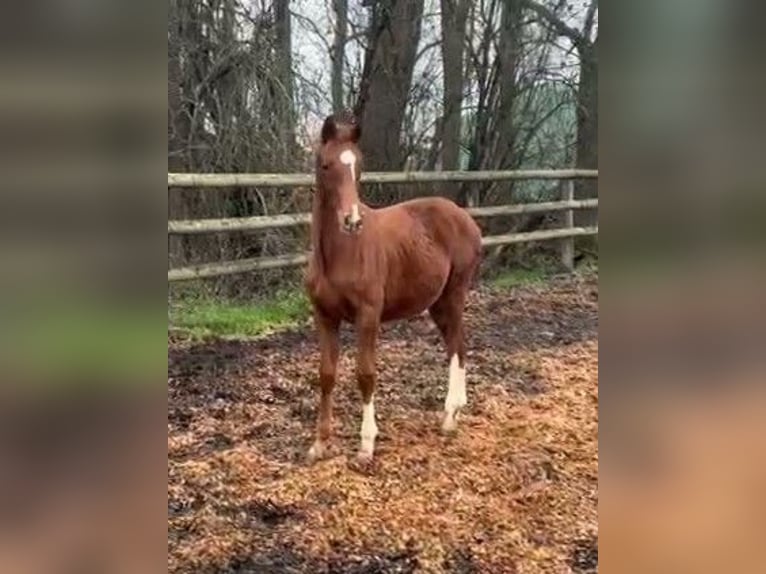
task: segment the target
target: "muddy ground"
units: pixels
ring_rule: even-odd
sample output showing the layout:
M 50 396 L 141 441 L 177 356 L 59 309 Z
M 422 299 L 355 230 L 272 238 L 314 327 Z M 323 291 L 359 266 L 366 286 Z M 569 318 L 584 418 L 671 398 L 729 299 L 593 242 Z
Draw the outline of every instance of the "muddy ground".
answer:
M 439 431 L 447 380 L 447 358 L 436 329 L 427 317 L 385 326 L 379 346 L 379 386 L 375 397 L 379 434 L 373 468 L 359 469 L 354 465 L 361 415 L 359 395 L 353 379 L 353 331 L 345 330 L 335 408 L 335 456 L 310 466 L 305 456 L 313 438 L 317 400 L 318 349 L 310 326 L 255 341 L 191 343 L 173 335 L 168 342 L 168 566 L 170 572 L 291 573 L 485 572 L 490 573 L 591 573 L 597 571 L 598 279 L 594 276 L 554 279 L 545 284 L 507 289 L 478 288 L 471 295 L 466 318 L 468 333 L 468 407 L 460 417 L 457 435 L 448 438 Z

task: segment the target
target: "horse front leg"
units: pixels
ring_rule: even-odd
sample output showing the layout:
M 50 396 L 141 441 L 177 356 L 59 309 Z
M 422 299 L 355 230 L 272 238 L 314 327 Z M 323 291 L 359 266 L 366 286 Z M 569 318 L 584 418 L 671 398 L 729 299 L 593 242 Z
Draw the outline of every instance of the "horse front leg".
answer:
M 337 378 L 337 367 L 340 347 L 339 340 L 339 321 L 328 318 L 319 312 L 315 312 L 315 321 L 319 336 L 320 356 L 319 382 L 320 386 L 320 398 L 315 441 L 309 451 L 308 455 L 311 462 L 325 457 L 327 453 L 328 445 L 331 436 L 333 401 L 333 391 Z
M 358 345 L 357 366 L 357 379 L 362 398 L 362 420 L 360 433 L 361 443 L 357 458 L 360 462 L 367 463 L 373 459 L 374 445 L 378 430 L 375 418 L 374 395 L 376 384 L 376 348 L 380 322 L 380 315 L 374 308 L 364 308 L 357 317 L 357 341 Z

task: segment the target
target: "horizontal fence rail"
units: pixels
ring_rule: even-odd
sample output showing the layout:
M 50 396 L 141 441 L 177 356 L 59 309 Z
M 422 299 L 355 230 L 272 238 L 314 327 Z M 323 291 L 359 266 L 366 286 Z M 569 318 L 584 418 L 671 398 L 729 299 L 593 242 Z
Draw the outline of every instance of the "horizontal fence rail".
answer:
M 301 266 L 307 263 L 311 255 L 310 251 L 305 254 L 256 258 L 225 262 L 201 264 L 182 268 L 168 270 L 168 281 L 177 281 L 206 278 L 268 269 Z M 505 235 L 483 237 L 482 243 L 484 247 L 582 236 L 598 234 L 598 227 L 586 227 L 583 228 L 555 229 Z
M 362 174 L 361 183 L 414 183 L 469 182 L 545 179 L 563 180 L 563 201 L 465 208 L 467 212 L 476 218 L 561 211 L 565 213 L 565 227 L 561 228 L 483 237 L 482 246 L 489 247 L 537 241 L 562 240 L 562 262 L 571 269 L 574 238 L 598 234 L 598 227 L 572 227 L 573 210 L 598 208 L 598 199 L 574 200 L 574 179 L 598 178 L 598 170 L 564 170 L 473 171 L 429 172 L 367 172 Z M 259 230 L 307 225 L 311 223 L 311 213 L 295 213 L 269 216 L 191 220 L 168 220 L 168 235 L 180 235 Z M 207 278 L 278 268 L 302 266 L 308 263 L 311 253 L 303 253 L 199 264 L 168 270 L 168 282 Z M 168 173 L 168 187 L 200 187 L 213 188 L 233 186 L 278 187 L 311 186 L 314 182 L 314 174 L 178 174 Z
M 311 213 L 298 213 L 269 216 L 261 216 L 237 218 L 190 220 L 174 220 L 168 222 L 168 234 L 199 234 L 219 232 L 249 231 L 306 225 L 311 223 Z M 575 209 L 584 209 L 595 208 L 599 205 L 597 199 L 533 203 L 512 205 L 466 208 L 467 212 L 475 217 L 487 217 L 561 211 Z
M 561 170 L 468 171 L 450 171 L 428 172 L 422 171 L 400 172 L 362 172 L 360 183 L 381 184 L 412 183 L 465 182 L 477 182 L 546 179 L 562 180 L 598 177 L 598 170 L 565 169 Z M 239 186 L 262 187 L 283 187 L 310 186 L 315 183 L 315 176 L 311 174 L 216 174 L 168 173 L 168 187 L 209 187 L 213 188 Z
M 202 264 L 181 268 L 168 270 L 168 281 L 178 281 L 213 277 L 269 269 L 300 266 L 306 264 L 311 253 L 247 259 L 235 261 Z

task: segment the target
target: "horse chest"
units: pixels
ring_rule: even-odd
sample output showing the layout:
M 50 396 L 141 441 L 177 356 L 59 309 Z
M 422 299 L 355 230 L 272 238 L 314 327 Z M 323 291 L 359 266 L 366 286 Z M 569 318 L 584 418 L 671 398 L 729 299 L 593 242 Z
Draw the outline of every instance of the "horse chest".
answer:
M 358 304 L 357 285 L 351 277 L 329 275 L 316 278 L 309 287 L 309 296 L 313 303 L 323 311 L 328 316 L 340 318 L 347 321 L 353 321 L 355 314 L 355 309 Z

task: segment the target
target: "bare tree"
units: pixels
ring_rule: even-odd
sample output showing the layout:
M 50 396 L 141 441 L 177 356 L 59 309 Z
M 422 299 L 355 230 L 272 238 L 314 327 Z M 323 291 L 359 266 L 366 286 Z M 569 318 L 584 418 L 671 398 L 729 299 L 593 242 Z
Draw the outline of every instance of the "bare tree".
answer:
M 559 167 L 575 156 L 579 166 L 597 165 L 597 33 L 597 2 L 593 0 L 580 12 L 581 25 L 570 24 L 565 0 L 438 0 L 439 13 L 425 13 L 425 0 L 328 0 L 325 14 L 291 12 L 289 0 L 187 0 L 169 0 L 168 37 L 168 169 L 173 171 L 226 172 L 290 171 L 308 169 L 315 128 L 311 123 L 331 110 L 354 107 L 362 123 L 365 170 L 456 169 L 467 151 L 469 169 L 515 169 L 521 167 Z M 232 188 L 217 191 L 187 189 L 170 193 L 170 218 L 230 217 L 307 210 L 308 193 L 273 193 L 253 188 Z M 260 256 L 302 248 L 304 229 L 281 229 L 264 232 L 170 238 L 169 243 L 171 265 Z M 414 193 L 437 193 L 453 197 L 460 203 L 506 203 L 519 194 L 530 194 L 536 199 L 555 193 L 555 186 L 542 182 L 504 183 L 441 187 L 373 186 L 365 191 L 374 203 L 389 203 Z M 539 218 L 493 218 L 483 223 L 491 234 L 544 224 Z M 567 37 L 578 54 L 579 82 L 551 59 L 567 50 Z M 268 280 L 260 275 L 219 278 L 213 284 L 234 292 Z M 320 69 L 306 66 L 300 58 L 305 38 L 325 54 Z M 293 61 L 292 39 L 301 37 L 297 59 Z M 585 189 L 578 185 L 578 196 L 596 194 Z M 334 32 L 328 35 L 325 23 L 334 21 Z
M 395 170 L 401 168 L 405 160 L 401 145 L 401 128 L 405 116 L 420 36 L 424 0 L 378 0 L 373 3 L 369 40 L 357 103 L 355 107 L 356 115 L 361 118 L 362 131 L 361 146 L 366 155 L 366 168 L 372 170 Z
M 292 47 L 291 30 L 291 13 L 289 9 L 289 0 L 274 0 L 275 48 L 275 74 L 279 91 L 277 108 L 280 112 L 278 119 L 281 125 L 277 128 L 286 152 L 290 156 L 294 155 L 295 135 L 295 123 L 293 99 Z
M 184 112 L 182 102 L 182 72 L 179 58 L 180 44 L 180 23 L 176 0 L 170 0 L 168 16 L 168 132 L 168 170 L 174 172 L 181 172 L 186 170 L 184 159 L 184 145 L 188 135 L 188 119 Z M 184 261 L 183 242 L 182 237 L 170 236 L 168 241 L 169 257 L 168 263 L 169 267 L 177 266 Z M 170 218 L 178 219 L 184 216 L 184 206 L 183 199 L 178 192 L 169 194 L 168 203 L 168 214 Z
M 517 142 L 519 116 L 516 103 L 521 89 L 520 83 L 523 41 L 520 5 L 518 0 L 491 0 L 488 4 L 480 3 L 474 12 L 473 25 L 479 25 L 478 45 L 470 51 L 472 70 L 476 83 L 478 99 L 476 108 L 469 167 L 474 170 L 483 169 L 506 169 L 518 166 L 520 160 L 514 152 Z M 484 195 L 493 185 L 472 185 L 465 187 L 462 202 L 467 205 L 476 204 L 479 195 Z M 495 22 L 499 20 L 500 24 L 496 29 Z M 512 184 L 503 184 L 510 189 Z
M 465 83 L 464 64 L 464 57 L 466 38 L 466 26 L 470 0 L 441 0 L 443 77 L 444 90 L 443 99 L 443 113 L 440 125 L 440 134 L 442 142 L 442 168 L 446 170 L 454 170 L 458 168 L 462 135 L 461 125 L 464 81 Z
M 345 50 L 348 33 L 348 0 L 333 0 L 333 5 L 336 21 L 334 40 L 331 54 L 332 66 L 331 86 L 332 96 L 333 110 L 337 112 L 341 110 L 344 106 L 343 78 L 345 59 Z
M 582 29 L 577 29 L 569 25 L 561 16 L 556 9 L 552 9 L 541 2 L 533 0 L 521 0 L 525 8 L 531 11 L 537 18 L 560 36 L 566 37 L 578 52 L 580 61 L 580 74 L 577 96 L 576 110 L 577 116 L 577 136 L 576 165 L 581 168 L 590 169 L 597 169 L 598 165 L 598 33 L 592 39 L 598 7 L 598 0 L 591 0 L 586 10 Z M 598 197 L 597 180 L 588 179 L 576 182 L 575 197 L 582 198 Z M 598 217 L 594 211 L 583 211 L 576 214 L 575 220 L 577 225 L 593 225 Z
M 170 1 L 168 38 L 168 170 L 206 172 L 290 171 L 301 161 L 295 133 L 295 75 L 292 68 L 291 19 L 287 0 L 279 0 L 262 7 L 239 0 L 193 0 L 186 2 Z M 189 189 L 172 191 L 169 201 L 170 218 L 223 217 L 260 214 L 290 209 L 294 194 L 276 194 L 268 198 L 257 188 L 232 188 L 214 191 Z M 172 265 L 273 254 L 300 236 L 300 230 L 273 230 L 259 235 L 257 242 L 245 233 L 174 238 L 169 241 Z M 233 276 L 214 280 L 212 285 L 233 294 L 249 286 L 253 277 Z

